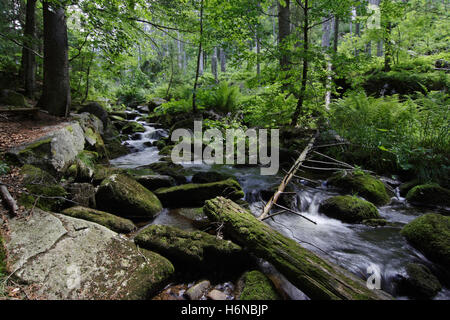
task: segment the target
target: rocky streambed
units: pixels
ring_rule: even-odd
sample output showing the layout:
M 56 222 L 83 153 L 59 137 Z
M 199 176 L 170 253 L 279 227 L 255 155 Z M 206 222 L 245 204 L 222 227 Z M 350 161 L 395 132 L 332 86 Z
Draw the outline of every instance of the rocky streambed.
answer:
M 18 202 L 32 210 L 27 216 L 4 219 L 11 231 L 4 236 L 9 255 L 8 266 L 13 276 L 32 286 L 35 293 L 44 297 L 81 299 L 96 298 L 153 298 L 158 300 L 189 299 L 309 299 L 270 264 L 242 244 L 231 241 L 221 224 L 210 222 L 202 208 L 206 200 L 221 196 L 231 199 L 257 216 L 280 182 L 281 176 L 261 176 L 257 167 L 214 166 L 171 163 L 170 156 L 172 145 L 168 137 L 175 128 L 188 127 L 192 120 L 187 115 L 155 117 L 142 108 L 108 114 L 96 104 L 83 107 L 84 113 L 73 116 L 73 121 L 59 131 L 8 153 L 9 160 L 22 166 L 25 191 Z M 284 213 L 266 221 L 272 228 L 323 258 L 351 272 L 365 282 L 373 274 L 379 277 L 381 289 L 399 298 L 423 298 L 446 299 L 450 297 L 448 286 L 449 241 L 448 190 L 435 185 L 416 186 L 412 184 L 406 186 L 389 179 L 380 179 L 363 172 L 349 170 L 331 175 L 297 180 L 291 184 L 289 192 L 280 199 L 280 204 L 301 213 L 316 225 L 293 213 Z M 413 204 L 439 204 L 438 209 L 423 209 Z M 49 220 L 54 227 L 51 233 L 43 222 Z M 30 235 L 22 240 L 24 232 Z

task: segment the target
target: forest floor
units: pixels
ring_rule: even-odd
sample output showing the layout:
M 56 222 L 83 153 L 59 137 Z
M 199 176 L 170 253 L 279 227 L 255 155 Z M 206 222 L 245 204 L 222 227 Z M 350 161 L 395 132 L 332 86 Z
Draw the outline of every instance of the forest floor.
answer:
M 37 117 L 35 118 L 20 116 L 10 116 L 6 114 L 0 114 L 0 152 L 2 152 L 22 144 L 33 141 L 48 133 L 61 127 L 61 126 L 67 119 L 51 116 L 43 112 L 39 112 Z

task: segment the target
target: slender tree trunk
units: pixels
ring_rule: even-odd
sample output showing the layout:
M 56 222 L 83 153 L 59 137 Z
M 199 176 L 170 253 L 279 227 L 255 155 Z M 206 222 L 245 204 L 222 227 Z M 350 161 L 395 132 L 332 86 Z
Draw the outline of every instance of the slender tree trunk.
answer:
M 36 77 L 36 64 L 35 55 L 33 51 L 35 48 L 35 34 L 36 24 L 35 20 L 36 0 L 28 0 L 26 8 L 26 18 L 24 34 L 24 46 L 22 50 L 23 64 L 23 69 L 24 83 L 25 93 L 28 97 L 33 98 L 34 96 Z
M 289 69 L 289 56 L 287 48 L 284 48 L 285 43 L 291 32 L 290 25 L 290 0 L 285 0 L 285 7 L 278 1 L 278 23 L 279 29 L 278 36 L 278 40 L 280 55 L 279 61 L 281 70 L 285 71 Z
M 325 17 L 323 20 L 322 29 L 322 48 L 327 49 L 330 47 L 331 32 L 331 28 L 332 20 L 329 19 L 329 17 Z
M 217 51 L 218 51 L 217 47 L 214 47 L 212 56 L 211 57 L 211 71 L 215 79 L 215 82 L 218 83 L 218 76 L 217 59 Z
M 44 82 L 42 95 L 38 104 L 41 107 L 47 110 L 50 114 L 58 116 L 67 116 L 70 108 L 71 102 L 68 54 L 68 45 L 66 20 L 64 7 L 54 5 L 44 1 L 43 6 L 44 30 Z
M 296 126 L 299 117 L 302 111 L 305 97 L 307 83 L 308 79 L 309 57 L 308 58 L 309 50 L 309 0 L 304 0 L 304 7 L 303 12 L 304 12 L 303 35 L 304 48 L 303 67 L 302 76 L 301 87 L 296 109 L 291 122 L 292 126 Z
M 335 16 L 334 23 L 334 37 L 333 46 L 333 50 L 336 54 L 338 52 L 339 36 L 339 17 Z
M 391 70 L 392 56 L 392 47 L 391 40 L 392 26 L 390 22 L 387 25 L 386 31 L 385 42 L 385 56 L 384 67 L 384 71 L 387 72 Z
M 201 0 L 200 15 L 200 36 L 198 48 L 197 65 L 196 69 L 196 73 L 193 91 L 193 113 L 197 113 L 196 96 L 196 92 L 198 84 L 198 80 L 200 73 L 200 65 L 202 61 L 202 47 L 203 27 L 203 0 Z
M 220 55 L 219 53 L 220 58 L 221 72 L 225 73 L 226 71 L 226 54 L 224 49 L 222 48 L 220 48 Z
M 90 75 L 91 67 L 93 62 L 94 56 L 94 48 L 92 48 L 91 55 L 87 69 L 86 76 L 86 83 L 85 94 L 83 99 L 81 103 L 83 104 L 88 98 L 89 94 L 90 82 Z

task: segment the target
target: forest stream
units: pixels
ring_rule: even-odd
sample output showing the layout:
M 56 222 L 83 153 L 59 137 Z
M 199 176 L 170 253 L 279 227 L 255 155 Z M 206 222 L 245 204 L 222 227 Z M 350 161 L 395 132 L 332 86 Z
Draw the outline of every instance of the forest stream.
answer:
M 368 278 L 368 267 L 378 269 L 381 276 L 381 289 L 395 295 L 395 278 L 404 272 L 405 265 L 412 262 L 424 264 L 436 274 L 445 274 L 445 270 L 430 261 L 408 243 L 399 233 L 402 227 L 424 213 L 422 209 L 409 205 L 396 189 L 396 195 L 392 199 L 390 204 L 378 208 L 382 218 L 388 220 L 388 226 L 374 227 L 357 224 L 348 224 L 328 217 L 318 212 L 319 205 L 323 200 L 340 194 L 335 190 L 326 186 L 326 182 L 321 180 L 321 186 L 312 186 L 305 180 L 298 183 L 291 183 L 295 190 L 294 207 L 305 216 L 318 224 L 314 224 L 297 215 L 286 213 L 266 221 L 270 226 L 284 235 L 293 239 L 309 250 L 345 268 L 364 280 Z M 202 171 L 215 171 L 235 175 L 245 192 L 245 199 L 250 205 L 251 212 L 256 216 L 260 215 L 265 203 L 261 197 L 261 191 L 277 185 L 282 177 L 280 173 L 276 176 L 264 176 L 259 174 L 259 168 L 249 167 L 218 166 L 183 164 L 191 175 L 187 177 L 189 182 L 194 173 Z M 168 137 L 168 131 L 156 125 L 137 120 L 142 116 L 138 115 L 134 120 L 144 125 L 146 132 L 135 134 L 123 143 L 131 149 L 131 153 L 109 161 L 113 166 L 126 169 L 140 167 L 157 161 L 162 157 L 158 153 L 158 148 L 151 145 L 161 137 Z M 157 224 L 174 226 L 189 231 L 197 229 L 190 220 L 178 215 L 171 209 L 164 209 L 158 216 L 147 224 Z M 261 262 L 260 267 L 273 274 L 290 299 L 309 299 L 266 262 Z M 450 299 L 450 289 L 445 286 L 433 299 Z M 396 299 L 407 299 L 407 297 L 397 296 Z M 225 288 L 231 284 L 224 283 Z

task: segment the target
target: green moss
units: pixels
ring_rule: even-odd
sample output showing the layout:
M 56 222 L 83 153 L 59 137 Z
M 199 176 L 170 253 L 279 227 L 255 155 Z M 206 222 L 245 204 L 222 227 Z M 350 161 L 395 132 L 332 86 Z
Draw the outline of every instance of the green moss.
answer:
M 380 217 L 377 209 L 372 203 L 358 198 L 354 196 L 336 196 L 326 200 L 321 204 L 319 209 L 321 213 L 323 213 L 328 216 L 345 222 L 352 223 L 358 223 L 364 220 L 373 219 L 379 219 Z
M 64 198 L 67 197 L 67 193 L 63 187 L 59 185 L 53 176 L 46 172 L 38 168 L 31 165 L 26 165 L 21 168 L 21 173 L 24 177 L 23 182 L 28 192 L 29 193 L 22 193 L 17 201 L 26 208 L 31 208 L 34 206 L 46 211 L 58 211 L 63 205 L 65 201 Z
M 172 149 L 175 147 L 172 145 L 167 145 L 169 146 L 165 146 L 159 151 L 159 155 L 165 155 L 170 156 L 172 152 Z
M 424 185 L 420 185 L 413 188 L 407 193 L 406 198 L 409 202 L 422 203 L 427 205 L 438 206 L 450 206 L 450 190 L 444 188 L 436 184 L 426 184 Z
M 334 175 L 328 180 L 328 184 L 343 189 L 348 192 L 361 196 L 365 198 L 376 205 L 384 205 L 390 203 L 390 197 L 383 183 L 379 180 L 375 178 L 370 175 L 360 172 L 339 172 Z
M 145 129 L 143 125 L 139 123 L 134 121 L 129 121 L 122 129 L 122 133 L 127 134 L 136 133 L 140 132 L 141 133 L 145 132 Z
M 442 287 L 439 281 L 431 272 L 426 266 L 419 264 L 413 263 L 409 263 L 406 267 L 407 278 L 400 282 L 399 287 L 401 293 L 413 298 L 424 299 L 431 298 L 435 296 L 438 292 L 442 290 Z
M 244 286 L 241 294 L 238 300 L 279 300 L 281 299 L 274 287 L 272 283 L 265 275 L 260 272 L 255 270 L 256 271 L 247 272 L 243 277 L 243 284 Z
M 130 220 L 115 216 L 106 212 L 101 211 L 83 207 L 79 206 L 69 208 L 62 211 L 62 214 L 67 215 L 72 217 L 94 222 L 104 226 L 116 232 L 121 233 L 129 233 L 135 229 L 135 225 Z
M 177 183 L 181 184 L 186 183 L 187 180 L 185 176 L 187 175 L 183 166 L 170 162 L 166 162 L 160 161 L 162 162 L 156 162 L 144 167 L 150 169 L 162 175 L 166 175 L 171 177 L 174 178 Z
M 164 256 L 177 265 L 183 268 L 208 270 L 227 269 L 234 265 L 241 265 L 248 261 L 246 254 L 242 251 L 241 247 L 229 241 L 223 240 L 202 231 L 196 231 L 192 232 L 184 231 L 174 227 L 161 225 L 153 225 L 146 228 L 137 235 L 134 242 L 140 247 L 157 252 Z
M 45 139 L 34 142 L 32 144 L 28 145 L 22 150 L 18 152 L 18 153 L 20 157 L 37 156 L 35 157 L 43 156 L 47 155 L 50 151 L 51 147 L 51 143 L 52 139 L 48 138 L 49 139 Z
M 96 202 L 98 207 L 103 210 L 122 216 L 133 218 L 150 218 L 155 216 L 163 209 L 160 201 L 153 193 L 131 178 L 122 174 L 113 174 L 107 178 L 101 183 L 96 195 Z
M 426 214 L 417 218 L 408 224 L 401 230 L 401 234 L 416 248 L 424 253 L 425 256 L 431 260 L 441 264 L 448 268 L 450 267 L 450 217 L 443 216 L 439 214 L 431 214 Z
M 244 197 L 244 193 L 241 187 L 237 181 L 232 179 L 222 181 L 203 184 L 188 184 L 166 188 L 161 188 L 156 190 L 155 193 L 158 196 L 165 206 L 170 207 L 195 207 L 202 206 L 206 200 L 221 196 L 234 200 L 240 199 Z

